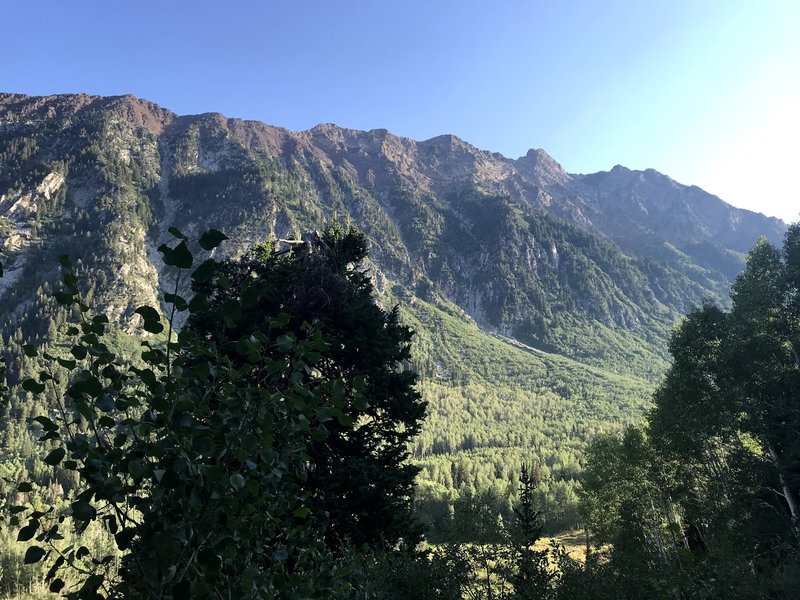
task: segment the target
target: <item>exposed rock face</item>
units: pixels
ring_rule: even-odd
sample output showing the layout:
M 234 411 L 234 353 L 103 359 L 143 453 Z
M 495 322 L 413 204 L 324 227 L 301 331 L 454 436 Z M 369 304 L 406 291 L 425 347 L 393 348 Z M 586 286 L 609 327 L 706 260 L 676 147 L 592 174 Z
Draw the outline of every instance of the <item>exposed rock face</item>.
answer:
M 755 236 L 764 235 L 778 243 L 786 227 L 780 220 L 733 207 L 696 186 L 685 186 L 650 168 L 643 172 L 630 170 L 618 165 L 610 171 L 579 177 L 578 180 L 587 186 L 582 191 L 591 201 L 598 226 L 620 243 L 630 245 L 643 235 L 654 236 L 678 246 L 700 243 L 712 240 L 721 246 L 741 252 L 749 250 Z
M 324 123 L 302 133 L 214 114 L 179 116 L 152 103 L 129 96 L 105 98 L 82 95 L 40 97 L 0 94 L 0 243 L 9 275 L 0 281 L 0 309 L 18 305 L 44 281 L 55 279 L 55 255 L 69 252 L 92 274 L 95 294 L 115 318 L 125 322 L 138 302 L 155 302 L 158 279 L 171 276 L 161 268 L 155 248 L 166 239 L 169 225 L 195 235 L 212 225 L 232 237 L 226 251 L 233 254 L 266 237 L 294 237 L 302 230 L 319 229 L 330 216 L 350 217 L 370 238 L 373 271 L 387 290 L 396 286 L 412 296 L 455 304 L 483 326 L 530 344 L 592 362 L 629 356 L 631 347 L 659 362 L 663 341 L 677 313 L 708 296 L 724 296 L 731 279 L 742 266 L 742 255 L 761 234 L 778 243 L 786 227 L 781 221 L 732 207 L 695 187 L 683 186 L 654 171 L 636 172 L 621 167 L 591 175 L 571 175 L 541 149 L 515 160 L 481 150 L 449 134 L 418 142 L 383 130 L 355 131 Z M 601 332 L 605 338 L 602 352 L 593 337 Z
M 65 184 L 65 177 L 60 173 L 50 171 L 35 187 L 10 190 L 0 196 L 0 218 L 2 218 L 5 231 L 0 239 L 0 250 L 3 254 L 12 256 L 14 260 L 10 261 L 6 266 L 7 275 L 0 280 L 0 294 L 15 283 L 22 274 L 27 261 L 26 250 L 34 240 L 32 233 L 32 224 L 37 218 L 40 206 L 43 202 L 55 200 L 58 193 Z
M 14 222 L 21 222 L 36 215 L 40 199 L 50 200 L 60 187 L 64 185 L 65 179 L 63 175 L 59 173 L 51 172 L 33 189 L 14 192 L 0 196 L 0 214 Z

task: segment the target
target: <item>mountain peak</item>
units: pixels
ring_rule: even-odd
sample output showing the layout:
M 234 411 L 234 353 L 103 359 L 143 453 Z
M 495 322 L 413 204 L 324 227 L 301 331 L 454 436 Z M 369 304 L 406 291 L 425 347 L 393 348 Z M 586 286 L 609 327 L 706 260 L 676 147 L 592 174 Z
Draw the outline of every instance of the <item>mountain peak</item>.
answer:
M 570 181 L 571 177 L 556 160 L 551 157 L 547 152 L 542 149 L 529 149 L 525 156 L 521 157 L 514 162 L 522 175 L 527 178 L 532 177 L 539 183 L 547 185 L 564 185 Z

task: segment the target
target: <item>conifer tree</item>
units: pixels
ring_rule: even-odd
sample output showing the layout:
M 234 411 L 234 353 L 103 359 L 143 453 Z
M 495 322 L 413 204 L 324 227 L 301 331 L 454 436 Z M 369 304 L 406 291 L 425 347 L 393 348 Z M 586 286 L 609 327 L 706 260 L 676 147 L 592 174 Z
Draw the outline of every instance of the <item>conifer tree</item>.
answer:
M 535 506 L 535 490 L 540 481 L 537 469 L 531 472 L 526 464 L 523 464 L 520 475 L 519 500 L 514 510 L 514 519 L 511 538 L 515 560 L 515 569 L 510 578 L 515 593 L 514 597 L 526 600 L 540 600 L 548 597 L 552 576 L 548 570 L 548 554 L 546 550 L 534 550 L 533 545 L 541 538 L 542 528 L 541 512 Z
M 306 487 L 316 504 L 330 516 L 328 539 L 332 547 L 344 542 L 389 547 L 401 540 L 413 546 L 422 532 L 411 513 L 414 479 L 418 469 L 407 464 L 409 443 L 419 431 L 426 408 L 414 386 L 416 375 L 407 368 L 412 332 L 400 323 L 397 309 L 386 311 L 375 303 L 371 281 L 360 265 L 367 255 L 366 241 L 361 233 L 335 221 L 321 234 L 306 234 L 304 241 L 279 251 L 263 244 L 243 259 L 217 264 L 220 277 L 197 288 L 210 295 L 210 310 L 191 315 L 186 332 L 215 342 L 234 362 L 241 360 L 232 341 L 239 339 L 244 325 L 251 327 L 282 314 L 287 315 L 287 328 L 299 335 L 305 326 L 312 323 L 328 343 L 327 353 L 316 366 L 326 380 L 340 383 L 346 402 L 339 413 L 320 416 L 324 422 L 315 442 L 309 449 L 311 457 Z M 233 327 L 226 320 L 225 305 L 241 299 L 241 317 Z M 247 299 L 258 296 L 258 303 Z

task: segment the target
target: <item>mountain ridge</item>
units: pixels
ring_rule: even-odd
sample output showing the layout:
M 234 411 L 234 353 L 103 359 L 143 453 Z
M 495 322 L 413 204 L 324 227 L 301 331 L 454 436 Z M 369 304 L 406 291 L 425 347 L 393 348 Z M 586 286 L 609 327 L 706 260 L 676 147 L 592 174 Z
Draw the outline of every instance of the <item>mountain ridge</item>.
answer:
M 139 116 L 133 119 L 154 133 L 162 133 L 168 118 L 173 126 L 183 126 L 210 119 L 224 125 L 243 142 L 247 138 L 241 134 L 246 130 L 254 129 L 268 135 L 266 139 L 256 134 L 250 143 L 253 147 L 261 145 L 262 149 L 274 149 L 276 138 L 281 140 L 286 137 L 300 138 L 313 137 L 313 133 L 334 131 L 359 136 L 369 135 L 398 140 L 403 144 L 413 143 L 417 145 L 434 146 L 441 140 L 452 140 L 454 144 L 471 149 L 480 154 L 511 163 L 523 164 L 532 157 L 547 164 L 545 173 L 540 173 L 540 179 L 551 179 L 548 183 L 561 183 L 569 178 L 581 180 L 622 171 L 640 176 L 653 174 L 666 178 L 674 185 L 682 188 L 701 191 L 706 195 L 722 202 L 736 211 L 755 216 L 761 216 L 774 223 L 783 223 L 781 219 L 748 209 L 736 207 L 695 185 L 681 183 L 653 168 L 637 170 L 617 164 L 607 171 L 600 171 L 593 173 L 570 173 L 542 148 L 530 148 L 526 154 L 515 159 L 498 152 L 480 149 L 453 134 L 444 133 L 422 140 L 395 134 L 384 128 L 365 130 L 342 127 L 330 122 L 320 123 L 308 129 L 295 131 L 281 126 L 270 125 L 258 120 L 228 117 L 216 111 L 184 115 L 180 115 L 151 101 L 128 94 L 109 96 L 82 94 L 56 94 L 45 96 L 35 96 L 19 93 L 0 92 L 0 108 L 7 110 L 14 108 L 24 108 L 23 116 L 34 114 L 43 119 L 42 110 L 53 111 L 72 107 L 75 113 L 102 108 L 136 108 L 128 114 Z M 161 113 L 161 119 L 146 118 Z M 66 100 L 72 100 L 75 106 L 69 107 Z M 8 118 L 3 123 L 9 123 Z
M 634 171 L 621 167 L 589 175 L 570 174 L 542 148 L 515 159 L 480 149 L 449 133 L 418 142 L 383 129 L 364 131 L 323 124 L 298 132 L 254 121 L 228 118 L 218 112 L 181 116 L 154 103 L 131 96 L 58 95 L 38 97 L 4 93 L 0 95 L 0 161 L 0 216 L 11 233 L 3 243 L 9 271 L 18 280 L 28 242 L 39 234 L 45 205 L 54 204 L 48 227 L 58 230 L 52 219 L 89 212 L 96 229 L 129 228 L 110 235 L 109 254 L 118 255 L 117 246 L 128 247 L 136 259 L 114 259 L 136 282 L 130 296 L 154 300 L 157 286 L 146 282 L 161 275 L 154 250 L 170 224 L 195 232 L 203 221 L 227 230 L 235 241 L 230 250 L 234 255 L 256 240 L 316 227 L 334 215 L 351 218 L 369 236 L 377 276 L 431 301 L 452 302 L 481 326 L 530 345 L 603 366 L 590 339 L 599 326 L 626 340 L 612 343 L 609 351 L 622 364 L 634 339 L 662 357 L 664 341 L 675 317 L 706 297 L 721 297 L 742 265 L 742 255 L 761 234 L 777 244 L 786 227 L 780 220 L 738 209 L 693 186 L 685 186 L 654 170 Z M 115 314 L 132 318 L 131 305 L 117 307 Z M 128 283 L 110 272 L 119 293 Z M 117 224 L 107 220 L 121 211 Z

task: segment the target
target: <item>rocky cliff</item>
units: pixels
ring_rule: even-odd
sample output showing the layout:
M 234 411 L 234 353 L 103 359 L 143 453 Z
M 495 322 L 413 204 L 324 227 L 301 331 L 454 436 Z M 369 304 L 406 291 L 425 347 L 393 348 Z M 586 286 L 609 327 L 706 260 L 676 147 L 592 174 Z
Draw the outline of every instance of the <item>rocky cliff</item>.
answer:
M 374 269 L 385 293 L 424 300 L 455 310 L 485 329 L 532 346 L 606 368 L 654 378 L 663 367 L 665 337 L 679 314 L 708 296 L 724 299 L 731 280 L 743 265 L 743 254 L 761 234 L 778 243 L 786 227 L 781 221 L 733 207 L 695 187 L 684 186 L 655 171 L 636 172 L 620 167 L 590 175 L 571 175 L 541 149 L 515 160 L 478 149 L 450 134 L 419 142 L 382 130 L 356 131 L 325 124 L 301 133 L 215 114 L 179 116 L 152 103 L 132 97 L 69 95 L 36 97 L 0 93 L 0 246 L 7 276 L 0 280 L 0 311 L 8 332 L 24 321 L 32 334 L 39 328 L 30 317 L 56 279 L 56 256 L 67 252 L 77 260 L 93 298 L 124 324 L 139 302 L 156 303 L 161 270 L 155 250 L 172 224 L 190 235 L 213 225 L 230 235 L 227 253 L 237 253 L 263 238 L 291 236 L 334 217 L 351 219 L 369 236 Z

